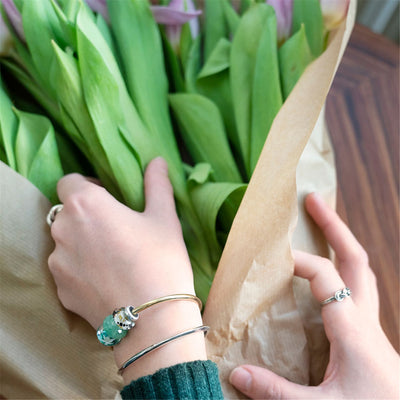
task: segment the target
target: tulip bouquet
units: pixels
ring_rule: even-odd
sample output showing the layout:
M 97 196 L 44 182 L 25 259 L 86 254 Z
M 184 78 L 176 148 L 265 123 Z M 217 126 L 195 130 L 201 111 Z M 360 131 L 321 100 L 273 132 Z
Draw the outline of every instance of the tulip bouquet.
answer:
M 196 291 L 206 304 L 203 319 L 212 328 L 207 337 L 208 354 L 218 364 L 226 396 L 235 397 L 226 381 L 230 370 L 239 363 L 266 365 L 291 380 L 305 384 L 321 373 L 326 354 L 323 331 L 317 329 L 319 308 L 313 309 L 308 287 L 301 294 L 301 303 L 295 303 L 293 291 L 293 262 L 290 251 L 291 234 L 295 226 L 297 196 L 309 189 L 314 177 L 327 182 L 326 165 L 314 158 L 303 176 L 308 188 L 295 187 L 299 158 L 315 126 L 353 25 L 355 7 L 354 0 L 69 0 L 0 0 L 2 19 L 0 23 L 0 171 L 1 279 L 0 302 L 3 323 L 0 328 L 9 346 L 1 348 L 1 357 L 7 364 L 3 395 L 14 399 L 35 393 L 39 397 L 59 397 L 58 382 L 65 398 L 111 397 L 121 383 L 115 376 L 112 356 L 98 347 L 90 327 L 60 307 L 46 262 L 53 245 L 44 219 L 51 202 L 57 202 L 56 181 L 66 173 L 75 172 L 98 177 L 110 193 L 135 210 L 143 210 L 143 172 L 150 159 L 161 155 L 167 160 L 178 211 L 194 271 Z M 301 237 L 316 243 L 316 234 L 301 229 Z M 21 315 L 30 320 L 30 330 L 20 330 Z M 43 322 L 51 318 L 52 326 L 43 340 Z M 314 362 L 313 352 L 316 348 L 322 362 Z M 315 374 L 307 367 L 310 356 L 313 361 Z M 52 364 L 48 354 L 64 363 Z M 88 380 L 81 379 L 88 369 L 92 370 Z M 316 145 L 318 154 L 327 150 Z
M 86 3 L 81 0 L 2 0 L 2 10 L 11 38 L 1 59 L 3 73 L 0 95 L 0 156 L 3 161 L 34 183 L 52 202 L 56 201 L 56 182 L 63 174 L 74 171 L 97 176 L 115 197 L 136 210 L 143 210 L 143 171 L 149 161 L 160 154 L 167 160 L 185 240 L 194 269 L 196 292 L 205 302 L 231 225 L 276 115 L 308 64 L 323 52 L 329 32 L 345 15 L 348 1 L 310 0 L 243 0 L 232 3 L 228 0 L 205 0 L 201 11 L 191 0 L 170 0 L 154 6 L 146 0 L 91 0 Z M 323 12 L 330 5 L 335 5 L 332 12 Z

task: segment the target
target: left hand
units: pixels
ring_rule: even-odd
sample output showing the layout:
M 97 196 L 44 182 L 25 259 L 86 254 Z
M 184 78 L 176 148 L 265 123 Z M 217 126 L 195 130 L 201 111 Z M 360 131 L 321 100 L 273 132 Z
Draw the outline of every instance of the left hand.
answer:
M 63 210 L 58 214 L 51 228 L 51 232 L 56 244 L 54 252 L 50 255 L 48 263 L 57 285 L 59 298 L 65 307 L 83 317 L 96 329 L 106 316 L 116 308 L 130 304 L 137 306 L 145 302 L 161 296 L 177 293 L 187 293 L 194 294 L 193 277 L 190 262 L 183 239 L 179 220 L 176 213 L 172 187 L 169 181 L 166 163 L 161 159 L 155 159 L 148 167 L 145 174 L 145 187 L 146 207 L 143 213 L 135 212 L 113 198 L 104 188 L 77 174 L 67 175 L 58 182 L 58 195 L 64 206 Z
M 330 360 L 322 383 L 315 387 L 302 386 L 291 382 L 262 367 L 246 365 L 234 369 L 230 377 L 231 383 L 250 398 L 259 399 L 361 399 L 371 398 L 399 399 L 399 357 L 382 330 L 379 321 L 379 303 L 375 277 L 368 263 L 368 258 L 365 251 L 336 213 L 328 207 L 318 195 L 313 194 L 306 197 L 306 206 L 307 210 L 322 230 L 335 252 L 339 263 L 339 273 L 328 259 L 302 252 L 295 252 L 295 274 L 310 281 L 311 290 L 316 299 L 320 302 L 333 295 L 335 291 L 348 286 L 352 291 L 352 296 L 340 302 L 335 301 L 321 307 L 322 316 L 327 337 L 330 342 Z
M 107 315 L 111 314 L 115 308 L 131 305 L 138 306 L 150 300 L 167 295 L 178 294 L 194 294 L 193 276 L 190 262 L 183 238 L 180 223 L 176 213 L 172 187 L 168 178 L 167 164 L 159 158 L 152 161 L 147 167 L 144 178 L 146 207 L 143 213 L 135 212 L 113 198 L 104 188 L 77 174 L 67 175 L 58 182 L 58 194 L 65 207 L 57 215 L 50 231 L 57 245 L 49 258 L 48 263 L 56 283 L 60 300 L 67 309 L 81 316 L 97 329 Z M 118 367 L 132 355 L 150 345 L 184 330 L 202 325 L 201 315 L 198 305 L 191 301 L 171 301 L 154 306 L 140 313 L 140 318 L 131 332 L 113 350 Z M 124 372 L 126 382 L 172 364 L 206 358 L 204 336 L 201 332 L 176 341 L 137 361 Z M 97 340 L 94 332 L 93 340 Z

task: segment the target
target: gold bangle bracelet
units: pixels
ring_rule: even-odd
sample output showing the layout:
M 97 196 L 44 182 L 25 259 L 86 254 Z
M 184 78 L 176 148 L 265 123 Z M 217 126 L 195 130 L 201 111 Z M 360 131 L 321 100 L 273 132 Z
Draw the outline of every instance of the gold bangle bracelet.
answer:
M 137 314 L 142 311 L 150 307 L 163 302 L 177 300 L 186 300 L 195 301 L 198 305 L 200 309 L 201 312 L 202 308 L 202 303 L 200 299 L 194 295 L 188 294 L 173 294 L 175 295 L 171 295 L 165 296 L 152 300 L 132 309 L 131 311 L 133 314 Z
M 139 317 L 139 313 L 155 305 L 163 302 L 179 300 L 187 300 L 197 302 L 201 312 L 202 307 L 202 303 L 200 299 L 194 295 L 190 294 L 174 294 L 157 298 L 143 304 L 138 307 L 130 306 L 123 307 L 114 310 L 113 314 L 107 316 L 97 330 L 97 337 L 100 343 L 106 346 L 112 346 L 116 345 L 126 336 L 127 332 L 135 326 Z

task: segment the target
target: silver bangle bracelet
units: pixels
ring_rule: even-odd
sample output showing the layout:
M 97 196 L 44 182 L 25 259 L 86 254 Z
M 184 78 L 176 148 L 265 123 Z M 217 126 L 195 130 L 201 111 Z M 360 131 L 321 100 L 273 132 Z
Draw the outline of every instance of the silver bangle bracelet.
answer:
M 125 362 L 123 364 L 118 370 L 118 374 L 121 375 L 127 367 L 148 353 L 156 349 L 161 347 L 170 342 L 185 336 L 201 331 L 205 334 L 210 330 L 209 326 L 202 325 L 179 333 L 173 336 L 163 340 L 144 349 L 138 353 L 134 355 Z

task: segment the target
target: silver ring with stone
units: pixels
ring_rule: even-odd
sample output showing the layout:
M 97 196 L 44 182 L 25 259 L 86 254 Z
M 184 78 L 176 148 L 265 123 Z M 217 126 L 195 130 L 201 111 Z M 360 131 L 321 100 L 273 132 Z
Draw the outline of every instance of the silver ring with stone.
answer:
M 51 227 L 53 223 L 55 220 L 57 214 L 62 210 L 64 206 L 62 204 L 58 204 L 52 207 L 47 215 L 46 220 L 47 224 Z
M 346 287 L 337 291 L 336 291 L 334 295 L 326 299 L 320 303 L 322 306 L 330 303 L 334 301 L 340 302 L 344 300 L 346 298 L 351 296 L 351 292 L 352 293 L 350 289 Z

